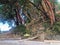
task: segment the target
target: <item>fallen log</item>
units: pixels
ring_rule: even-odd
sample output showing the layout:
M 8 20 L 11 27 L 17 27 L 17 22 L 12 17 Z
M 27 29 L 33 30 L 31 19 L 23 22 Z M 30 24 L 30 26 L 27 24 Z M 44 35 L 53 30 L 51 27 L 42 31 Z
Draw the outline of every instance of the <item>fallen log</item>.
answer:
M 33 37 L 28 38 L 26 39 L 22 39 L 25 40 L 33 40 L 38 38 L 40 36 L 35 36 Z

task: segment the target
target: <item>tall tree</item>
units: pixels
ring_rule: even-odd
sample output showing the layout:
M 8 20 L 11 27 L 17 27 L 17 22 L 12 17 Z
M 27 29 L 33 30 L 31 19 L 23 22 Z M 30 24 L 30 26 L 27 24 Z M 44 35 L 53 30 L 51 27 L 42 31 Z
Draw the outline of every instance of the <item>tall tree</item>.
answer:
M 37 28 L 39 28 L 38 30 L 42 30 L 39 27 L 42 27 L 42 23 L 44 22 L 45 23 L 45 22 L 49 22 L 51 24 L 51 27 L 54 24 L 55 21 L 55 17 L 54 17 L 54 10 L 53 10 L 53 5 L 52 4 L 53 2 L 50 2 L 50 0 L 33 0 L 33 2 L 29 0 L 2 0 L 0 1 L 1 4 L 7 5 L 8 8 L 5 9 L 4 7 L 5 15 L 7 13 L 7 16 L 9 14 L 9 15 L 12 15 L 13 16 L 13 18 L 16 17 L 16 20 L 17 20 L 17 25 L 19 25 L 19 23 L 22 23 L 23 20 L 22 19 L 20 13 L 21 8 L 23 6 L 22 10 L 23 9 L 23 12 L 27 17 L 31 21 L 28 24 L 26 24 L 26 28 L 29 30 L 30 29 L 33 28 L 33 27 L 36 28 L 34 30 L 36 29 L 37 30 Z M 14 12 L 14 14 L 11 14 L 12 12 Z M 7 12 L 9 12 L 8 14 Z M 9 18 L 10 16 L 8 16 Z M 11 8 L 9 9 L 9 8 Z M 38 26 L 39 25 L 39 27 Z M 37 24 L 37 25 L 36 25 Z

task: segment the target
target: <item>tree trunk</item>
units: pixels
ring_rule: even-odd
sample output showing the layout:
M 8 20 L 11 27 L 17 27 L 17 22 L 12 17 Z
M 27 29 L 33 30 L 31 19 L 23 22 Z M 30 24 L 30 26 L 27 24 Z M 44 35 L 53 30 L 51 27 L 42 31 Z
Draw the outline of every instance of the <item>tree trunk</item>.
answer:
M 15 6 L 16 4 L 16 17 L 18 26 L 20 23 L 21 25 L 23 20 L 20 14 L 20 7 L 18 2 L 16 2 Z

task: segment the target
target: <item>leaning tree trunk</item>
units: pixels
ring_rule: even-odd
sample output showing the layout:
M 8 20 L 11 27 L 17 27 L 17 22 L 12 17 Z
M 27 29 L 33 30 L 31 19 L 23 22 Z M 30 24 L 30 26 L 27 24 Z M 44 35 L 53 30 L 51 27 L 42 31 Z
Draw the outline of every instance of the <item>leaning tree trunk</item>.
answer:
M 52 26 L 53 24 L 55 21 L 54 13 L 53 8 L 53 7 L 50 2 L 49 0 L 43 0 L 46 6 L 47 10 L 48 11 L 46 11 L 49 18 L 50 18 L 51 24 Z
M 23 20 L 20 14 L 20 7 L 18 2 L 15 3 L 16 9 L 15 8 L 16 12 L 15 10 L 16 13 L 16 17 L 18 26 L 20 23 L 21 25 Z

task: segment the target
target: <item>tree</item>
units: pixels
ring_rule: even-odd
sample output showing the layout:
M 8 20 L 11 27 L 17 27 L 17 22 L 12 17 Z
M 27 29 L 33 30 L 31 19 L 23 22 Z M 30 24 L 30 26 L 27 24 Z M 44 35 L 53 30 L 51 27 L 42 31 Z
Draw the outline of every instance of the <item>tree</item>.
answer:
M 14 0 L 12 1 L 12 0 L 6 0 L 5 1 L 3 0 L 3 1 L 0 1 L 2 3 L 7 5 L 8 4 L 11 8 L 10 9 L 13 8 L 12 6 L 14 6 L 15 5 L 14 9 L 15 9 L 16 15 L 18 15 L 17 17 L 20 18 L 21 20 L 23 19 L 21 19 L 20 15 L 19 15 L 19 11 L 18 10 L 20 10 L 21 7 L 22 5 L 25 6 L 24 8 L 28 6 L 26 6 L 27 5 L 27 2 L 29 6 L 33 6 L 36 7 L 36 9 L 40 10 L 45 15 L 46 12 L 48 12 L 48 14 L 46 14 L 50 19 L 51 20 L 51 24 L 53 24 L 53 21 L 55 20 L 52 8 L 54 8 L 51 5 L 49 0 L 46 0 L 46 1 L 45 0 L 41 0 L 40 1 L 39 0 L 36 2 L 36 0 L 35 0 L 35 3 L 38 4 L 36 5 L 29 0 L 27 1 L 27 0 L 24 1 L 24 0 Z M 39 8 L 39 6 L 44 8 L 42 8 L 42 11 L 41 8 Z M 40 3 L 41 1 L 42 3 Z M 46 8 L 48 8 L 48 10 Z M 43 10 L 45 10 L 44 12 Z M 29 3 L 31 3 L 29 4 Z M 12 4 L 14 4 L 12 5 Z M 46 5 L 44 6 L 44 5 Z M 49 6 L 47 7 L 47 6 Z M 50 13 L 52 13 L 50 14 Z M 16 8 L 16 9 L 15 8 Z M 50 10 L 50 11 L 49 10 Z M 11 12 L 11 11 L 10 12 Z M 49 11 L 49 12 L 48 11 Z M 50 15 L 51 15 L 51 16 Z
M 27 21 L 29 20 L 29 23 L 26 23 L 26 28 L 27 28 L 27 30 L 31 30 L 32 29 L 32 30 L 35 30 L 33 32 L 36 34 L 39 32 L 39 30 L 43 30 L 39 28 L 42 28 L 43 27 L 43 23 L 47 22 L 46 23 L 48 23 L 51 24 L 51 26 L 54 24 L 55 21 L 55 14 L 54 14 L 54 11 L 53 8 L 55 8 L 53 7 L 53 2 L 50 2 L 50 0 L 34 0 L 34 2 L 32 2 L 30 0 L 2 0 L 0 1 L 1 4 L 5 4 L 2 6 L 7 7 L 2 9 L 4 9 L 3 11 L 4 11 L 3 14 L 7 14 L 4 16 L 7 17 L 11 19 L 11 17 L 12 17 L 12 19 L 14 19 L 14 17 L 16 17 L 16 24 L 19 25 L 20 22 L 22 24 L 22 22 L 23 21 L 20 14 L 21 7 L 23 6 L 22 10 L 23 9 L 22 11 L 23 11 L 23 12 L 27 16 L 28 19 Z M 6 16 L 6 15 L 8 15 Z M 10 17 L 10 16 L 12 16 Z M 40 26 L 38 27 L 38 26 Z M 44 30 L 44 29 L 43 29 Z M 35 32 L 34 32 L 35 31 Z M 37 33 L 36 32 L 37 32 Z

